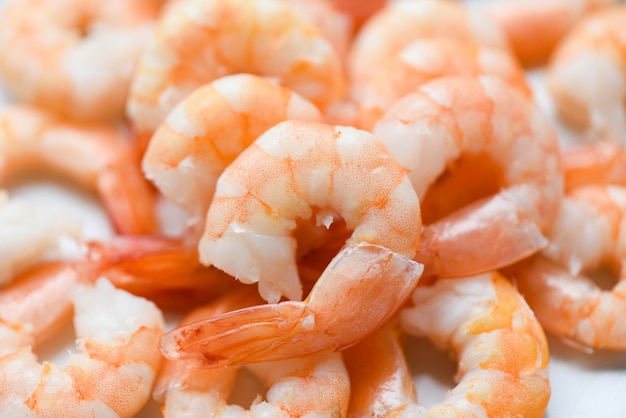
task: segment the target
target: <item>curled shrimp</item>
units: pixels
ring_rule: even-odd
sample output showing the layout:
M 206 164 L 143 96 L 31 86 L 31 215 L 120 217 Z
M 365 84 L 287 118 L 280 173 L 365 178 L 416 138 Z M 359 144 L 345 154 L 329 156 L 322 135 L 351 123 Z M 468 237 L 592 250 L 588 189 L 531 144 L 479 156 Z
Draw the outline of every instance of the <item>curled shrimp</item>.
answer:
M 0 15 L 0 74 L 4 80 L 7 91 L 19 100 L 46 109 L 64 117 L 82 120 L 101 120 L 122 117 L 133 69 L 159 11 L 160 0 L 119 0 L 104 2 L 89 0 L 78 2 L 63 0 L 54 1 L 38 0 L 19 0 L 10 2 Z
M 127 114 L 140 137 L 153 132 L 177 103 L 198 87 L 224 75 L 246 72 L 274 78 L 280 84 L 292 89 L 322 108 L 336 100 L 344 94 L 345 84 L 341 63 L 336 51 L 317 29 L 304 21 L 286 2 L 274 0 L 249 0 L 195 1 L 184 1 L 169 10 L 161 19 L 144 52 L 133 80 L 127 106 Z
M 322 117 L 318 109 L 300 95 L 258 76 L 246 74 L 239 74 L 220 78 L 196 90 L 180 102 L 170 113 L 153 135 L 142 161 L 143 172 L 157 187 L 163 195 L 185 208 L 191 216 L 190 223 L 197 223 L 204 218 L 214 193 L 217 179 L 224 169 L 249 145 L 260 135 L 278 122 L 290 119 L 321 121 Z
M 426 336 L 438 346 L 449 350 L 458 361 L 457 385 L 449 392 L 444 401 L 427 409 L 419 405 L 407 405 L 403 416 L 451 416 L 496 417 L 510 416 L 543 417 L 550 397 L 550 386 L 548 378 L 548 344 L 541 326 L 524 300 L 508 280 L 498 273 L 491 272 L 461 279 L 439 279 L 431 286 L 418 286 L 412 297 L 413 306 L 404 309 L 399 313 L 401 328 L 410 335 Z
M 568 192 L 561 206 L 559 214 L 548 235 L 550 244 L 541 254 L 512 267 L 507 271 L 514 279 L 546 330 L 582 349 L 605 348 L 626 351 L 626 331 L 622 319 L 626 311 L 623 267 L 625 250 L 624 223 L 624 214 L 626 210 L 626 190 L 625 186 L 595 184 L 576 187 Z M 603 269 L 616 273 L 618 280 L 610 290 L 603 290 L 587 274 Z
M 591 184 L 626 184 L 626 149 L 624 145 L 615 143 L 602 141 L 581 145 L 565 150 L 561 154 L 561 165 L 563 170 L 566 190 L 572 189 L 582 185 Z
M 259 282 L 259 292 L 267 301 L 276 302 L 282 295 L 292 300 L 301 300 L 301 287 L 297 274 L 295 251 L 298 246 L 293 235 L 299 223 L 309 223 L 313 218 L 316 224 L 330 227 L 337 213 L 344 219 L 348 228 L 354 231 L 347 244 L 363 242 L 379 245 L 411 258 L 419 246 L 421 220 L 419 203 L 403 168 L 395 160 L 380 141 L 367 132 L 348 127 L 338 127 L 316 122 L 286 121 L 274 126 L 258 138 L 235 159 L 220 176 L 212 203 L 206 216 L 205 229 L 199 244 L 200 259 L 203 264 L 216 266 L 245 283 Z
M 340 354 L 324 352 L 300 358 L 247 366 L 269 387 L 266 400 L 256 399 L 248 411 L 237 405 L 228 405 L 227 398 L 233 387 L 238 368 L 230 367 L 211 369 L 192 368 L 185 362 L 178 360 L 165 360 L 158 376 L 153 395 L 157 401 L 164 403 L 164 416 L 196 416 L 209 413 L 213 416 L 256 416 L 297 417 L 318 414 L 325 416 L 342 417 L 346 415 L 350 391 L 350 382 Z M 181 324 L 187 324 L 237 309 L 263 302 L 254 289 L 246 288 L 227 294 L 207 305 L 193 311 L 184 318 Z
M 412 42 L 392 56 L 369 71 L 369 77 L 351 85 L 350 93 L 352 99 L 358 104 L 360 115 L 359 126 L 370 130 L 376 121 L 394 102 L 428 81 L 445 76 L 477 76 L 481 74 L 489 74 L 496 75 L 530 93 L 523 71 L 512 56 L 504 50 L 480 45 L 468 41 L 446 38 L 423 38 Z
M 551 57 L 546 76 L 548 89 L 560 120 L 574 128 L 586 132 L 591 139 L 608 139 L 619 142 L 623 141 L 626 130 L 626 114 L 624 103 L 626 96 L 626 81 L 623 70 L 625 63 L 623 53 L 625 36 L 623 23 L 626 19 L 626 6 L 619 4 L 605 7 L 581 20 L 559 43 Z
M 113 128 L 102 125 L 78 125 L 67 123 L 37 109 L 20 106 L 13 106 L 2 109 L 0 113 L 0 181 L 6 181 L 9 177 L 28 171 L 47 170 L 67 177 L 91 190 L 97 191 L 116 231 L 122 234 L 154 233 L 159 229 L 155 212 L 155 196 L 137 164 L 137 158 L 131 145 L 126 142 L 122 134 Z
M 388 148 L 402 166 L 408 169 L 411 181 L 419 197 L 425 227 L 422 237 L 422 248 L 415 259 L 425 264 L 425 273 L 446 276 L 477 274 L 515 262 L 536 252 L 548 244 L 542 232 L 547 230 L 555 216 L 563 194 L 563 180 L 560 168 L 559 146 L 555 130 L 545 115 L 534 105 L 532 98 L 495 76 L 484 75 L 477 77 L 450 77 L 433 80 L 396 102 L 375 125 L 373 132 Z
M 151 303 L 116 289 L 104 278 L 92 285 L 81 285 L 73 290 L 74 315 L 78 352 L 70 355 L 66 365 L 63 369 L 50 362 L 38 363 L 28 338 L 28 326 L 20 323 L 1 321 L 0 326 L 3 334 L 14 335 L 12 339 L 4 338 L 0 348 L 0 373 L 2 384 L 0 395 L 0 413 L 4 416 L 109 416 L 132 417 L 137 413 L 148 399 L 151 387 L 161 360 L 157 343 L 164 329 L 164 322 L 160 311 Z
M 588 14 L 614 1 L 611 0 L 551 0 L 547 1 L 535 0 L 525 1 L 507 1 L 495 2 L 487 7 L 486 14 L 500 26 L 506 35 L 514 54 L 525 68 L 543 65 L 548 61 L 550 55 L 557 44 L 579 20 Z
M 9 199 L 8 194 L 0 190 L 0 258 L 3 262 L 0 266 L 0 286 L 10 282 L 14 276 L 25 271 L 39 261 L 43 257 L 50 256 L 61 251 L 62 237 L 77 239 L 80 232 L 80 224 L 70 219 L 66 219 L 62 213 L 54 213 L 16 199 Z
M 450 38 L 506 50 L 510 49 L 505 36 L 498 26 L 483 15 L 468 9 L 458 2 L 447 0 L 424 0 L 422 1 L 390 1 L 367 21 L 356 36 L 348 57 L 348 73 L 352 84 L 358 85 L 367 80 L 376 66 L 389 61 L 401 50 L 415 40 L 425 38 Z

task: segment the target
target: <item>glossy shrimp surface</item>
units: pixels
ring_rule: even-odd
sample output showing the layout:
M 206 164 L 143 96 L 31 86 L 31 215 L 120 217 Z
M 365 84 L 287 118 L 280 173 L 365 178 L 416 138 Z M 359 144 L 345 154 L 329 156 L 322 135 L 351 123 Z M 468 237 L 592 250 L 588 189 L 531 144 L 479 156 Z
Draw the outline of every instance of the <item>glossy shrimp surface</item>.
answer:
M 137 165 L 135 152 L 122 133 L 112 126 L 106 125 L 85 125 L 69 123 L 33 107 L 21 106 L 10 106 L 0 110 L 0 182 L 6 182 L 11 178 L 26 172 L 47 171 L 70 179 L 76 183 L 98 193 L 116 231 L 124 234 L 155 233 L 159 227 L 155 212 L 155 198 L 152 190 Z
M 151 303 L 116 289 L 103 278 L 93 286 L 80 286 L 72 290 L 75 313 L 74 321 L 77 335 L 77 353 L 71 354 L 64 369 L 50 362 L 39 363 L 32 351 L 28 337 L 28 326 L 19 323 L 1 321 L 2 334 L 11 334 L 14 338 L 3 338 L 0 361 L 3 390 L 0 396 L 0 410 L 4 416 L 108 416 L 133 417 L 146 402 L 160 362 L 160 356 L 156 344 L 164 328 L 161 312 Z
M 542 234 L 554 218 L 563 194 L 563 181 L 560 168 L 559 147 L 556 132 L 546 117 L 527 95 L 493 75 L 476 77 L 458 77 L 441 78 L 428 83 L 395 103 L 376 124 L 373 131 L 385 144 L 401 164 L 409 170 L 409 177 L 420 199 L 424 221 L 427 225 L 423 235 L 423 256 L 418 253 L 418 259 L 424 262 L 427 270 L 434 269 L 438 275 L 455 275 L 455 268 L 462 275 L 473 274 L 510 263 L 532 254 L 547 245 Z M 485 249 L 492 249 L 495 253 L 487 254 Z
M 626 37 L 625 32 L 626 7 L 622 3 L 609 7 L 605 7 L 581 20 L 564 38 L 559 44 L 551 57 L 547 72 L 547 85 L 560 119 L 572 127 L 585 132 L 590 139 L 606 139 L 622 143 L 626 132 L 626 114 L 624 106 L 626 95 L 626 81 L 623 68 L 625 64 L 623 52 Z
M 439 279 L 431 286 L 418 286 L 412 296 L 413 306 L 402 310 L 399 315 L 402 329 L 410 335 L 426 336 L 438 346 L 448 350 L 458 360 L 457 384 L 447 395 L 445 400 L 427 409 L 417 404 L 408 404 L 402 414 L 392 416 L 421 417 L 460 416 L 475 417 L 504 417 L 508 416 L 543 417 L 546 409 L 550 394 L 550 386 L 548 378 L 548 345 L 541 326 L 524 300 L 508 280 L 498 273 L 494 272 L 460 279 Z
M 259 136 L 278 122 L 291 119 L 298 120 L 321 121 L 322 117 L 318 109 L 297 93 L 255 75 L 239 74 L 220 78 L 198 89 L 184 99 L 168 116 L 152 137 L 142 161 L 143 171 L 155 184 L 164 195 L 187 209 L 191 217 L 191 222 L 203 220 L 213 196 L 217 179 L 224 169 L 249 145 Z
M 0 16 L 0 74 L 8 91 L 19 100 L 46 109 L 64 117 L 81 120 L 104 120 L 122 117 L 133 70 L 159 11 L 161 0 L 118 0 L 103 2 L 92 0 L 79 1 L 18 0 L 10 2 Z
M 225 75 L 245 72 L 273 78 L 281 84 L 301 94 L 318 106 L 323 107 L 342 96 L 345 87 L 340 60 L 334 48 L 320 33 L 318 29 L 308 23 L 285 2 L 274 0 L 255 0 L 197 1 L 193 0 L 181 2 L 168 10 L 159 23 L 145 50 L 132 83 L 127 112 L 136 130 L 151 133 L 178 102 L 197 87 Z
M 626 190 L 623 186 L 611 185 L 583 185 L 570 190 L 563 201 L 559 214 L 548 235 L 551 243 L 540 255 L 512 267 L 510 272 L 546 330 L 584 349 L 605 348 L 620 350 L 626 349 L 626 329 L 622 323 L 626 305 L 624 298 L 623 261 L 626 241 L 624 235 L 624 214 L 626 210 Z M 613 271 L 618 278 L 611 289 L 604 290 L 587 274 L 604 269 L 606 273 Z

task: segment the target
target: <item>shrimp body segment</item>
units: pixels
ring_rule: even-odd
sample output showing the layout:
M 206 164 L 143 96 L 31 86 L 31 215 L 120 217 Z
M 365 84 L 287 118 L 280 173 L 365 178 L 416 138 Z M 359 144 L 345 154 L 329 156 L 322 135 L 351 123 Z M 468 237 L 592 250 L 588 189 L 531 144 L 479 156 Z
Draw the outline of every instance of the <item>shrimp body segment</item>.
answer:
M 0 181 L 6 181 L 9 177 L 29 171 L 46 170 L 64 176 L 89 189 L 98 193 L 116 231 L 123 234 L 145 234 L 157 232 L 158 227 L 155 211 L 155 197 L 153 192 L 136 163 L 137 159 L 133 149 L 124 136 L 114 128 L 104 125 L 79 125 L 67 123 L 37 109 L 23 106 L 13 106 L 2 109 L 0 113 Z
M 47 1 L 43 0 L 11 1 L 3 11 L 0 20 L 0 74 L 4 80 L 6 89 L 18 99 L 70 119 L 95 121 L 122 117 L 132 74 L 160 7 L 160 2 L 156 0 L 117 0 L 105 2 L 90 0 L 75 2 L 68 0 Z
M 4 416 L 109 416 L 132 417 L 139 411 L 149 397 L 151 387 L 161 360 L 158 350 L 158 341 L 165 327 L 160 311 L 151 303 L 116 289 L 104 278 L 92 285 L 76 288 L 73 294 L 78 353 L 71 354 L 64 369 L 48 362 L 38 363 L 29 345 L 22 343 L 9 347 L 3 342 L 0 370 L 2 389 L 0 397 L 0 413 Z M 16 325 L 2 322 L 2 329 L 16 329 Z
M 504 417 L 508 416 L 543 417 L 550 395 L 548 372 L 549 357 L 547 340 L 539 323 L 525 301 L 508 280 L 498 273 L 494 272 L 460 279 L 439 279 L 431 286 L 419 286 L 412 295 L 413 306 L 402 310 L 399 315 L 402 329 L 410 335 L 426 336 L 438 346 L 449 350 L 458 361 L 457 386 L 450 391 L 444 401 L 427 409 L 420 405 L 408 405 L 402 416 L 411 417 L 455 416 L 472 417 Z
M 160 20 L 144 52 L 132 84 L 126 112 L 139 134 L 153 132 L 177 103 L 199 86 L 225 75 L 237 73 L 251 73 L 276 79 L 280 84 L 292 89 L 322 108 L 344 95 L 345 82 L 340 61 L 336 51 L 317 29 L 309 24 L 285 2 L 276 0 L 223 0 L 197 1 L 193 0 L 179 3 L 170 9 Z
M 316 121 L 322 121 L 322 116 L 316 107 L 298 94 L 258 76 L 246 74 L 239 74 L 220 78 L 194 91 L 175 107 L 152 136 L 142 162 L 143 171 L 164 195 L 184 207 L 197 222 L 204 217 L 212 199 L 218 177 L 237 155 L 268 129 L 279 122 L 290 119 Z
M 583 349 L 604 348 L 626 351 L 626 328 L 622 320 L 626 312 L 626 281 L 624 277 L 624 255 L 626 251 L 625 221 L 626 203 L 626 187 L 614 185 L 589 185 L 575 188 L 568 192 L 562 204 L 558 217 L 548 235 L 551 244 L 539 255 L 512 267 L 510 273 L 534 310 L 545 329 Z M 604 269 L 616 273 L 618 280 L 610 290 L 603 290 L 586 274 Z
M 204 233 L 199 245 L 201 263 L 218 267 L 245 283 L 259 283 L 259 293 L 270 302 L 277 302 L 282 295 L 292 300 L 300 300 L 302 291 L 297 272 L 295 231 L 299 224 L 312 222 L 329 227 L 337 213 L 344 219 L 348 228 L 353 232 L 347 244 L 369 243 L 381 246 L 411 258 L 418 249 L 421 229 L 421 217 L 418 199 L 406 175 L 406 170 L 399 165 L 379 140 L 367 132 L 348 127 L 333 126 L 322 123 L 298 121 L 285 121 L 268 130 L 240 155 L 220 176 L 212 203 L 207 214 Z
M 626 6 L 622 4 L 610 5 L 582 19 L 563 39 L 556 48 L 551 58 L 547 71 L 547 85 L 560 119 L 574 128 L 585 132 L 592 138 L 600 138 L 623 142 L 626 134 L 626 111 L 624 103 L 626 98 L 626 78 L 624 70 L 625 60 L 623 52 L 626 45 L 626 30 L 624 24 L 626 17 Z
M 556 133 L 546 116 L 535 106 L 529 96 L 495 76 L 484 75 L 477 77 L 445 77 L 426 83 L 394 104 L 375 125 L 373 132 L 405 168 L 419 197 L 424 221 L 426 225 L 418 260 L 434 267 L 437 275 L 475 274 L 497 268 L 528 256 L 548 244 L 542 234 L 552 222 L 563 194 L 563 180 L 560 168 L 559 147 Z M 491 254 L 484 253 L 489 247 L 496 252 Z

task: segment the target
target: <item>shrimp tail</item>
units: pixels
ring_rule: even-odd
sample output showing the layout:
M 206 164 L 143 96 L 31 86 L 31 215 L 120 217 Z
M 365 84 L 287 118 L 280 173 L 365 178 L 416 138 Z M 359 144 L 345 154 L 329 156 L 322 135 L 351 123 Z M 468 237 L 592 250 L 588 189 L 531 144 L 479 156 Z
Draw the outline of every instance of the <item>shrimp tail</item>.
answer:
M 128 156 L 128 158 L 114 164 L 103 171 L 98 177 L 97 186 L 99 194 L 113 224 L 115 231 L 123 235 L 156 234 L 160 229 L 156 214 L 156 193 L 141 171 L 139 166 L 133 159 L 134 157 Z
M 480 274 L 506 266 L 523 259 L 545 248 L 548 242 L 537 224 L 520 212 L 518 207 L 512 200 L 502 196 L 494 196 L 493 198 L 479 201 L 436 222 L 424 227 L 421 239 L 422 246 L 415 259 L 425 266 L 424 276 L 455 277 Z
M 336 256 L 322 275 L 305 301 L 288 301 L 246 308 L 174 329 L 163 336 L 161 343 L 162 352 L 167 358 L 184 360 L 196 367 L 211 368 L 285 359 L 328 350 L 339 350 L 352 346 L 367 337 L 393 316 L 403 305 L 417 285 L 424 267 L 406 257 L 380 246 L 362 243 L 346 247 Z
M 114 239 L 106 242 L 90 241 L 85 243 L 88 262 L 81 267 L 84 273 L 93 278 L 104 275 L 117 287 L 136 295 L 148 298 L 164 309 L 173 310 L 188 310 L 190 307 L 205 303 L 211 298 L 233 288 L 237 283 L 231 276 L 213 267 L 207 268 L 199 263 L 197 250 L 181 242 L 180 240 L 154 236 L 127 236 Z

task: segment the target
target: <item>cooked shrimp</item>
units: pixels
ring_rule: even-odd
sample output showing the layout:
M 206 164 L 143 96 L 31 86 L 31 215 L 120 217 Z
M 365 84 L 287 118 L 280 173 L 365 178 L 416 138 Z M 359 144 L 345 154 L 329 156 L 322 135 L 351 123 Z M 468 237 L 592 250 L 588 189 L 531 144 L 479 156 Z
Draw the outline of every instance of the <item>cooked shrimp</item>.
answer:
M 500 49 L 483 46 L 463 40 L 440 38 L 425 38 L 414 41 L 384 62 L 379 63 L 375 69 L 370 69 L 368 77 L 351 86 L 351 97 L 360 107 L 360 121 L 358 126 L 364 129 L 371 129 L 376 121 L 394 102 L 423 84 L 438 77 L 455 75 L 476 76 L 483 74 L 494 74 L 530 93 L 523 71 L 510 54 Z
M 56 213 L 46 210 L 16 199 L 9 199 L 7 193 L 0 189 L 0 258 L 2 262 L 0 266 L 0 286 L 6 284 L 16 275 L 31 267 L 43 257 L 51 256 L 55 253 L 60 256 L 63 237 L 74 239 L 80 234 L 80 224 L 74 220 L 68 219 L 61 213 Z
M 401 307 L 416 286 L 421 275 L 422 266 L 383 247 L 363 243 L 357 246 L 349 246 L 340 252 L 323 272 L 305 301 L 286 301 L 275 304 L 260 305 L 235 311 L 209 319 L 177 328 L 165 334 L 161 342 L 162 350 L 167 358 L 184 360 L 195 366 L 210 368 L 286 359 L 329 350 L 341 350 L 361 341 L 389 320 Z
M 608 142 L 594 142 L 589 144 L 580 145 L 563 151 L 561 155 L 561 163 L 564 174 L 566 190 L 587 184 L 606 184 L 610 183 L 626 185 L 626 145 Z
M 551 243 L 541 255 L 513 267 L 507 274 L 511 274 L 546 330 L 583 348 L 603 348 L 626 350 L 626 327 L 622 319 L 626 313 L 624 269 L 623 265 L 626 252 L 626 238 L 623 234 L 625 230 L 626 188 L 622 186 L 606 185 L 589 185 L 575 188 L 568 192 L 562 204 L 558 217 L 548 235 Z M 618 282 L 609 290 L 602 290 L 587 274 L 603 268 L 617 272 Z
M 15 343 L 12 348 L 4 340 L 0 360 L 0 371 L 2 386 L 0 393 L 0 415 L 5 416 L 109 416 L 132 417 L 138 412 L 147 400 L 161 359 L 157 343 L 163 331 L 164 322 L 160 311 L 151 303 L 116 289 L 104 279 L 100 279 L 94 286 L 83 285 L 73 291 L 78 353 L 71 354 L 64 369 L 50 362 L 38 363 L 26 338 L 14 338 Z M 28 328 L 2 321 L 1 326 L 4 330 L 20 330 L 24 333 Z
M 554 48 L 561 39 L 571 29 L 573 25 L 587 14 L 605 5 L 614 2 L 614 0 L 534 0 L 516 1 L 511 0 L 507 1 L 491 2 L 485 13 L 498 24 L 505 33 L 515 55 L 524 67 L 540 66 L 545 64 Z
M 355 229 L 348 244 L 365 242 L 382 246 L 411 258 L 418 249 L 421 224 L 419 203 L 404 170 L 380 142 L 369 133 L 348 127 L 337 127 L 318 122 L 286 121 L 278 124 L 263 134 L 231 163 L 219 178 L 214 198 L 206 217 L 205 230 L 199 245 L 201 262 L 222 269 L 245 283 L 259 283 L 259 293 L 268 301 L 277 302 L 282 295 L 292 300 L 301 300 L 301 287 L 296 270 L 296 244 L 293 234 L 299 223 L 307 223 L 314 219 L 316 224 L 330 227 L 337 213 L 343 218 L 349 229 Z
M 70 0 L 17 0 L 9 3 L 0 16 L 0 75 L 4 80 L 8 92 L 20 100 L 46 109 L 64 117 L 82 120 L 100 120 L 122 117 L 129 86 L 134 67 L 159 11 L 161 0 L 119 0 L 103 2 L 95 0 L 85 0 L 78 2 Z
M 348 73 L 352 84 L 358 85 L 369 78 L 371 72 L 379 65 L 388 61 L 415 40 L 425 38 L 449 38 L 466 41 L 501 49 L 508 50 L 509 46 L 504 33 L 493 23 L 483 15 L 472 11 L 457 2 L 446 0 L 423 0 L 421 1 L 388 1 L 384 7 L 371 17 L 361 29 L 353 43 L 348 59 Z
M 197 223 L 204 218 L 214 193 L 217 179 L 222 172 L 235 158 L 242 151 L 264 132 L 279 122 L 290 119 L 320 121 L 322 117 L 318 109 L 300 95 L 260 77 L 246 74 L 224 76 L 196 90 L 179 103 L 153 135 L 143 158 L 143 169 L 146 175 L 166 197 L 184 207 L 190 215 L 190 223 Z
M 330 0 L 337 8 L 352 16 L 357 29 L 366 21 L 386 4 L 388 0 L 370 0 L 366 2 L 359 0 Z
M 245 72 L 273 78 L 280 84 L 292 89 L 322 108 L 344 95 L 345 83 L 341 63 L 335 50 L 316 28 L 307 23 L 286 2 L 274 0 L 222 0 L 196 1 L 184 1 L 172 8 L 161 19 L 144 52 L 132 84 L 126 111 L 140 137 L 153 132 L 177 103 L 199 86 L 225 75 Z
M 449 77 L 429 82 L 394 104 L 377 123 L 373 131 L 402 165 L 407 168 L 413 185 L 420 199 L 425 228 L 418 261 L 424 262 L 426 272 L 447 276 L 476 274 L 514 262 L 543 248 L 547 243 L 542 234 L 552 222 L 563 194 L 563 181 L 559 163 L 559 147 L 556 134 L 549 121 L 533 103 L 531 98 L 495 76 L 481 76 L 477 78 Z
M 584 131 L 591 139 L 607 139 L 623 143 L 626 133 L 626 113 L 624 104 L 626 99 L 626 78 L 624 72 L 625 61 L 623 51 L 626 46 L 626 35 L 624 22 L 626 21 L 626 5 L 620 4 L 610 7 L 606 7 L 586 17 L 575 26 L 558 45 L 551 58 L 547 71 L 547 86 L 552 98 L 558 115 L 562 121 L 579 130 Z
M 265 402 L 258 397 L 248 411 L 237 405 L 228 405 L 227 398 L 232 390 L 238 367 L 228 367 L 213 369 L 190 368 L 184 361 L 165 360 L 158 377 L 153 394 L 156 400 L 165 403 L 164 416 L 189 417 L 209 414 L 211 416 L 251 416 L 298 417 L 316 414 L 323 416 L 342 417 L 346 415 L 350 391 L 350 381 L 339 353 L 322 353 L 295 359 L 256 365 L 249 367 L 269 388 Z M 262 302 L 256 291 L 248 288 L 229 293 L 209 305 L 195 310 L 184 318 L 182 324 L 187 324 L 231 311 L 235 309 L 257 304 Z
M 158 229 L 155 211 L 155 195 L 137 165 L 137 158 L 131 145 L 125 141 L 121 133 L 112 128 L 104 126 L 84 126 L 65 123 L 44 112 L 28 107 L 13 106 L 2 109 L 0 113 L 0 181 L 6 181 L 8 177 L 17 173 L 45 169 L 63 175 L 88 188 L 97 191 L 117 232 L 124 234 L 155 233 Z
M 418 286 L 412 297 L 413 307 L 403 309 L 399 314 L 402 329 L 411 335 L 427 337 L 440 347 L 449 350 L 458 361 L 457 385 L 447 395 L 444 401 L 427 409 L 420 405 L 408 405 L 401 416 L 411 417 L 442 416 L 485 417 L 543 417 L 550 397 L 550 386 L 548 378 L 548 366 L 549 360 L 547 340 L 539 323 L 522 297 L 508 281 L 498 273 L 492 272 L 461 279 L 439 279 L 431 286 Z

